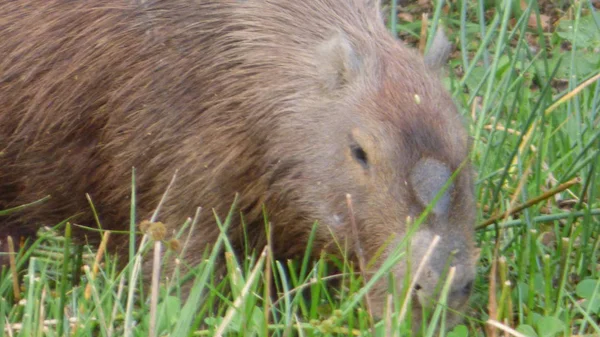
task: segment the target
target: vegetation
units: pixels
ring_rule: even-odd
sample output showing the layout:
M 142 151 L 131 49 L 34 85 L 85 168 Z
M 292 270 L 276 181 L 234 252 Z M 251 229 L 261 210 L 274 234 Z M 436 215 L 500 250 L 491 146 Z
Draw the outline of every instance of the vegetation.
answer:
M 476 192 L 479 203 L 477 242 L 482 251 L 473 298 L 461 324 L 446 332 L 445 286 L 441 288 L 439 304 L 427 316 L 419 336 L 600 336 L 600 157 L 600 15 L 595 1 L 456 0 L 412 3 L 398 14 L 388 15 L 389 30 L 425 50 L 437 26 L 442 25 L 457 47 L 447 70 L 447 83 L 470 126 L 473 143 L 472 159 L 477 172 Z M 16 259 L 16 270 L 31 256 L 17 289 L 17 280 L 8 268 L 0 274 L 0 333 L 9 336 L 57 336 L 66 333 L 73 336 L 218 336 L 335 336 L 358 335 L 393 336 L 406 335 L 412 331 L 410 320 L 398 317 L 405 294 L 395 294 L 395 313 L 378 322 L 371 320 L 365 305 L 366 286 L 351 265 L 325 257 L 312 265 L 308 260 L 284 262 L 272 260 L 268 249 L 237 261 L 224 235 L 217 245 L 227 250 L 227 275 L 222 281 L 214 278 L 216 250 L 207 251 L 202 263 L 188 270 L 185 261 L 179 261 L 173 274 L 158 287 L 144 288 L 139 270 L 141 256 L 132 248 L 128 264 L 123 273 L 101 247 L 74 247 L 70 242 L 71 225 L 66 222 L 42 231 L 30 249 L 20 252 Z M 147 223 L 143 244 L 144 260 L 170 259 L 186 246 L 186 233 L 195 224 L 192 219 L 184 224 L 179 241 L 163 242 L 160 223 Z M 182 299 L 180 282 L 189 277 L 194 278 L 188 299 Z M 394 1 L 385 5 L 385 13 L 396 13 Z M 332 262 L 343 272 L 335 275 L 328 274 Z M 341 282 L 341 287 L 329 287 L 328 282 L 334 278 Z M 383 267 L 379 275 L 385 278 L 391 262 Z M 275 278 L 278 289 L 263 286 Z M 218 221 L 226 229 L 229 218 Z

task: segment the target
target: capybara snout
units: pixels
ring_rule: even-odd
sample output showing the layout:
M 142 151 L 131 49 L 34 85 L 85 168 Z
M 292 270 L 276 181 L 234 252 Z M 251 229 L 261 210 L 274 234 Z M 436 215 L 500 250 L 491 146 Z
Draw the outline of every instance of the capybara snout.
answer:
M 410 266 L 412 275 L 436 235 L 441 238 L 417 282 L 418 307 L 430 301 L 449 264 L 457 268 L 449 302 L 456 309 L 463 308 L 474 279 L 473 221 L 475 208 L 471 172 L 468 163 L 468 137 L 457 109 L 437 76 L 450 44 L 440 37 L 425 58 L 392 37 L 382 22 L 377 1 L 356 0 L 198 1 L 107 1 L 21 0 L 2 2 L 0 10 L 0 210 L 52 195 L 47 202 L 0 219 L 2 234 L 27 234 L 41 224 L 55 224 L 75 214 L 74 222 L 95 225 L 86 195 L 90 196 L 105 229 L 127 229 L 130 213 L 132 166 L 135 170 L 137 221 L 149 218 L 175 172 L 177 177 L 158 216 L 172 233 L 201 206 L 203 210 L 185 257 L 190 264 L 196 262 L 220 234 L 212 210 L 223 217 L 228 212 L 235 195 L 239 195 L 236 214 L 243 213 L 249 242 L 259 250 L 267 241 L 264 228 L 263 205 L 269 216 L 276 259 L 303 256 L 314 221 L 319 221 L 313 251 L 316 258 L 323 249 L 338 255 L 331 242 L 344 239 L 369 261 L 387 244 L 373 268 L 377 268 L 408 234 L 407 218 L 416 219 L 435 201 L 435 205 L 410 240 L 410 264 L 401 261 L 392 270 L 399 287 Z M 376 314 L 383 312 L 389 285 L 381 281 L 372 291 Z M 232 244 L 242 252 L 241 219 L 235 215 L 229 234 Z M 118 253 L 128 246 L 116 237 L 110 239 Z M 349 212 L 347 195 L 351 196 L 353 213 Z

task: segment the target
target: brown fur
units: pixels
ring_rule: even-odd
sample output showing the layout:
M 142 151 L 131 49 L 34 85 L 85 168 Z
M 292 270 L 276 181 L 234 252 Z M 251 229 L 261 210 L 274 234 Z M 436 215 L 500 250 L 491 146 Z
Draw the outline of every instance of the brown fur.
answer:
M 94 226 L 85 194 L 89 192 L 105 229 L 127 229 L 132 166 L 136 168 L 137 204 L 139 219 L 148 219 L 176 170 L 179 175 L 158 218 L 174 230 L 201 205 L 204 209 L 187 258 L 192 263 L 200 258 L 199 253 L 219 235 L 210 208 L 224 217 L 236 193 L 254 244 L 260 248 L 264 243 L 262 204 L 267 208 L 272 223 L 276 258 L 287 258 L 302 255 L 313 221 L 320 221 L 314 252 L 330 246 L 332 231 L 339 241 L 351 240 L 345 194 L 351 194 L 360 241 L 368 260 L 390 236 L 404 237 L 406 216 L 418 217 L 429 200 L 428 193 L 441 187 L 412 171 L 424 162 L 422 172 L 455 171 L 467 157 L 467 136 L 452 101 L 435 75 L 417 54 L 392 38 L 383 25 L 376 5 L 359 0 L 203 1 L 107 1 L 22 0 L 1 2 L 0 11 L 0 210 L 51 195 L 49 202 L 0 219 L 4 234 L 30 234 L 37 224 L 55 224 L 79 212 L 75 222 Z M 458 250 L 454 263 L 458 268 L 452 300 L 459 309 L 466 298 L 474 273 L 472 229 L 474 207 L 470 170 L 463 169 L 447 195 L 448 206 L 434 212 L 413 239 L 411 250 L 419 259 L 435 233 L 443 239 L 420 284 L 421 291 L 430 294 L 451 251 Z M 385 281 L 372 292 L 376 313 L 381 313 L 385 297 Z M 365 166 L 351 152 L 361 147 L 369 161 Z M 235 219 L 231 233 L 233 242 L 239 242 L 239 221 Z M 403 262 L 394 270 L 401 280 L 405 267 Z

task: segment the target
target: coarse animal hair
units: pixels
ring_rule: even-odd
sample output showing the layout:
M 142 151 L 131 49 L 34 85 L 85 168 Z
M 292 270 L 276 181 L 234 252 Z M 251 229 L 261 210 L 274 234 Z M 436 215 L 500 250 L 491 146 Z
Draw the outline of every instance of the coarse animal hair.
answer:
M 406 235 L 406 217 L 417 218 L 449 178 L 468 158 L 468 137 L 454 103 L 439 80 L 436 68 L 446 57 L 422 57 L 390 36 L 382 22 L 377 1 L 358 0 L 198 1 L 124 1 L 15 0 L 0 3 L 0 209 L 24 204 L 50 194 L 50 201 L 0 219 L 0 227 L 5 234 L 31 235 L 40 224 L 54 224 L 76 214 L 75 223 L 93 225 L 93 220 L 85 194 L 89 192 L 105 229 L 128 229 L 131 168 L 136 167 L 138 221 L 149 217 L 176 170 L 179 174 L 158 217 L 173 233 L 199 206 L 225 216 L 237 192 L 239 196 L 237 211 L 243 214 L 251 243 L 255 248 L 266 244 L 262 210 L 264 205 L 272 224 L 274 256 L 283 259 L 302 256 L 313 222 L 319 221 L 313 254 L 330 249 L 332 240 L 353 242 L 345 195 L 351 194 L 358 236 L 367 260 L 392 236 L 394 246 Z M 443 238 L 419 285 L 418 293 L 431 295 L 452 252 L 457 272 L 449 304 L 455 308 L 463 308 L 473 283 L 476 251 L 473 241 L 474 204 L 471 171 L 463 168 L 412 240 L 410 251 L 419 258 L 435 234 Z M 216 240 L 219 230 L 210 211 L 204 211 L 192 238 L 193 246 L 185 257 L 189 263 L 198 262 L 204 249 Z M 375 313 L 382 314 L 388 286 L 382 280 L 372 292 Z M 239 217 L 235 217 L 229 235 L 233 244 L 243 241 Z M 407 264 L 401 262 L 393 269 L 399 281 L 406 272 Z M 118 239 L 113 239 L 117 250 L 127 245 Z

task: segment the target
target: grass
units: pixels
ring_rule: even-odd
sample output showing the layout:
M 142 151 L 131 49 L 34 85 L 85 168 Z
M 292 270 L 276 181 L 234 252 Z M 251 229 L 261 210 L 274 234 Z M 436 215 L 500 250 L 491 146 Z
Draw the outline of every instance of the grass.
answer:
M 440 295 L 440 303 L 430 314 L 421 335 L 472 336 L 600 336 L 600 227 L 599 176 L 600 122 L 600 15 L 590 1 L 577 1 L 570 5 L 555 1 L 556 11 L 540 10 L 545 1 L 473 1 L 435 2 L 428 23 L 428 37 L 441 24 L 458 47 L 449 64 L 446 82 L 468 122 L 473 141 L 472 159 L 476 168 L 478 209 L 477 244 L 482 250 L 473 297 L 462 324 L 445 333 L 444 288 Z M 18 292 L 13 291 L 13 276 L 5 269 L 0 277 L 0 331 L 9 336 L 57 336 L 66 333 L 73 336 L 214 336 L 223 333 L 228 336 L 341 336 L 373 333 L 377 336 L 408 335 L 411 322 L 390 314 L 377 323 L 371 320 L 364 303 L 365 287 L 358 272 L 343 261 L 332 261 L 341 270 L 341 287 L 328 287 L 333 277 L 326 257 L 312 264 L 306 259 L 287 263 L 273 260 L 268 249 L 238 261 L 230 252 L 225 260 L 227 274 L 223 280 L 215 279 L 215 251 L 207 251 L 202 263 L 192 267 L 179 260 L 165 284 L 143 288 L 139 271 L 140 255 L 132 245 L 126 269 L 121 273 L 113 259 L 103 253 L 71 245 L 66 222 L 50 232 L 43 231 L 31 249 L 21 252 L 16 261 L 17 265 L 32 255 Z M 157 244 L 161 229 L 156 223 L 142 240 L 147 260 L 167 259 L 177 252 L 166 248 L 180 244 L 184 250 L 186 231 L 196 225 L 192 219 L 184 224 L 179 241 Z M 419 43 L 423 21 L 418 8 L 406 11 L 414 20 L 389 19 L 390 30 L 410 42 Z M 183 300 L 179 283 L 190 276 L 193 280 L 188 299 Z M 393 309 L 399 314 L 404 294 L 392 294 L 399 299 Z M 230 251 L 225 235 L 217 243 Z M 269 296 L 275 292 L 288 294 L 273 301 Z M 97 254 L 105 259 L 100 266 L 93 264 Z M 544 24 L 547 16 L 558 20 L 555 25 Z M 263 286 L 275 278 L 277 289 Z M 383 278 L 393 260 L 378 273 Z M 230 219 L 223 219 L 219 224 L 225 229 Z M 82 271 L 69 266 L 86 264 Z

